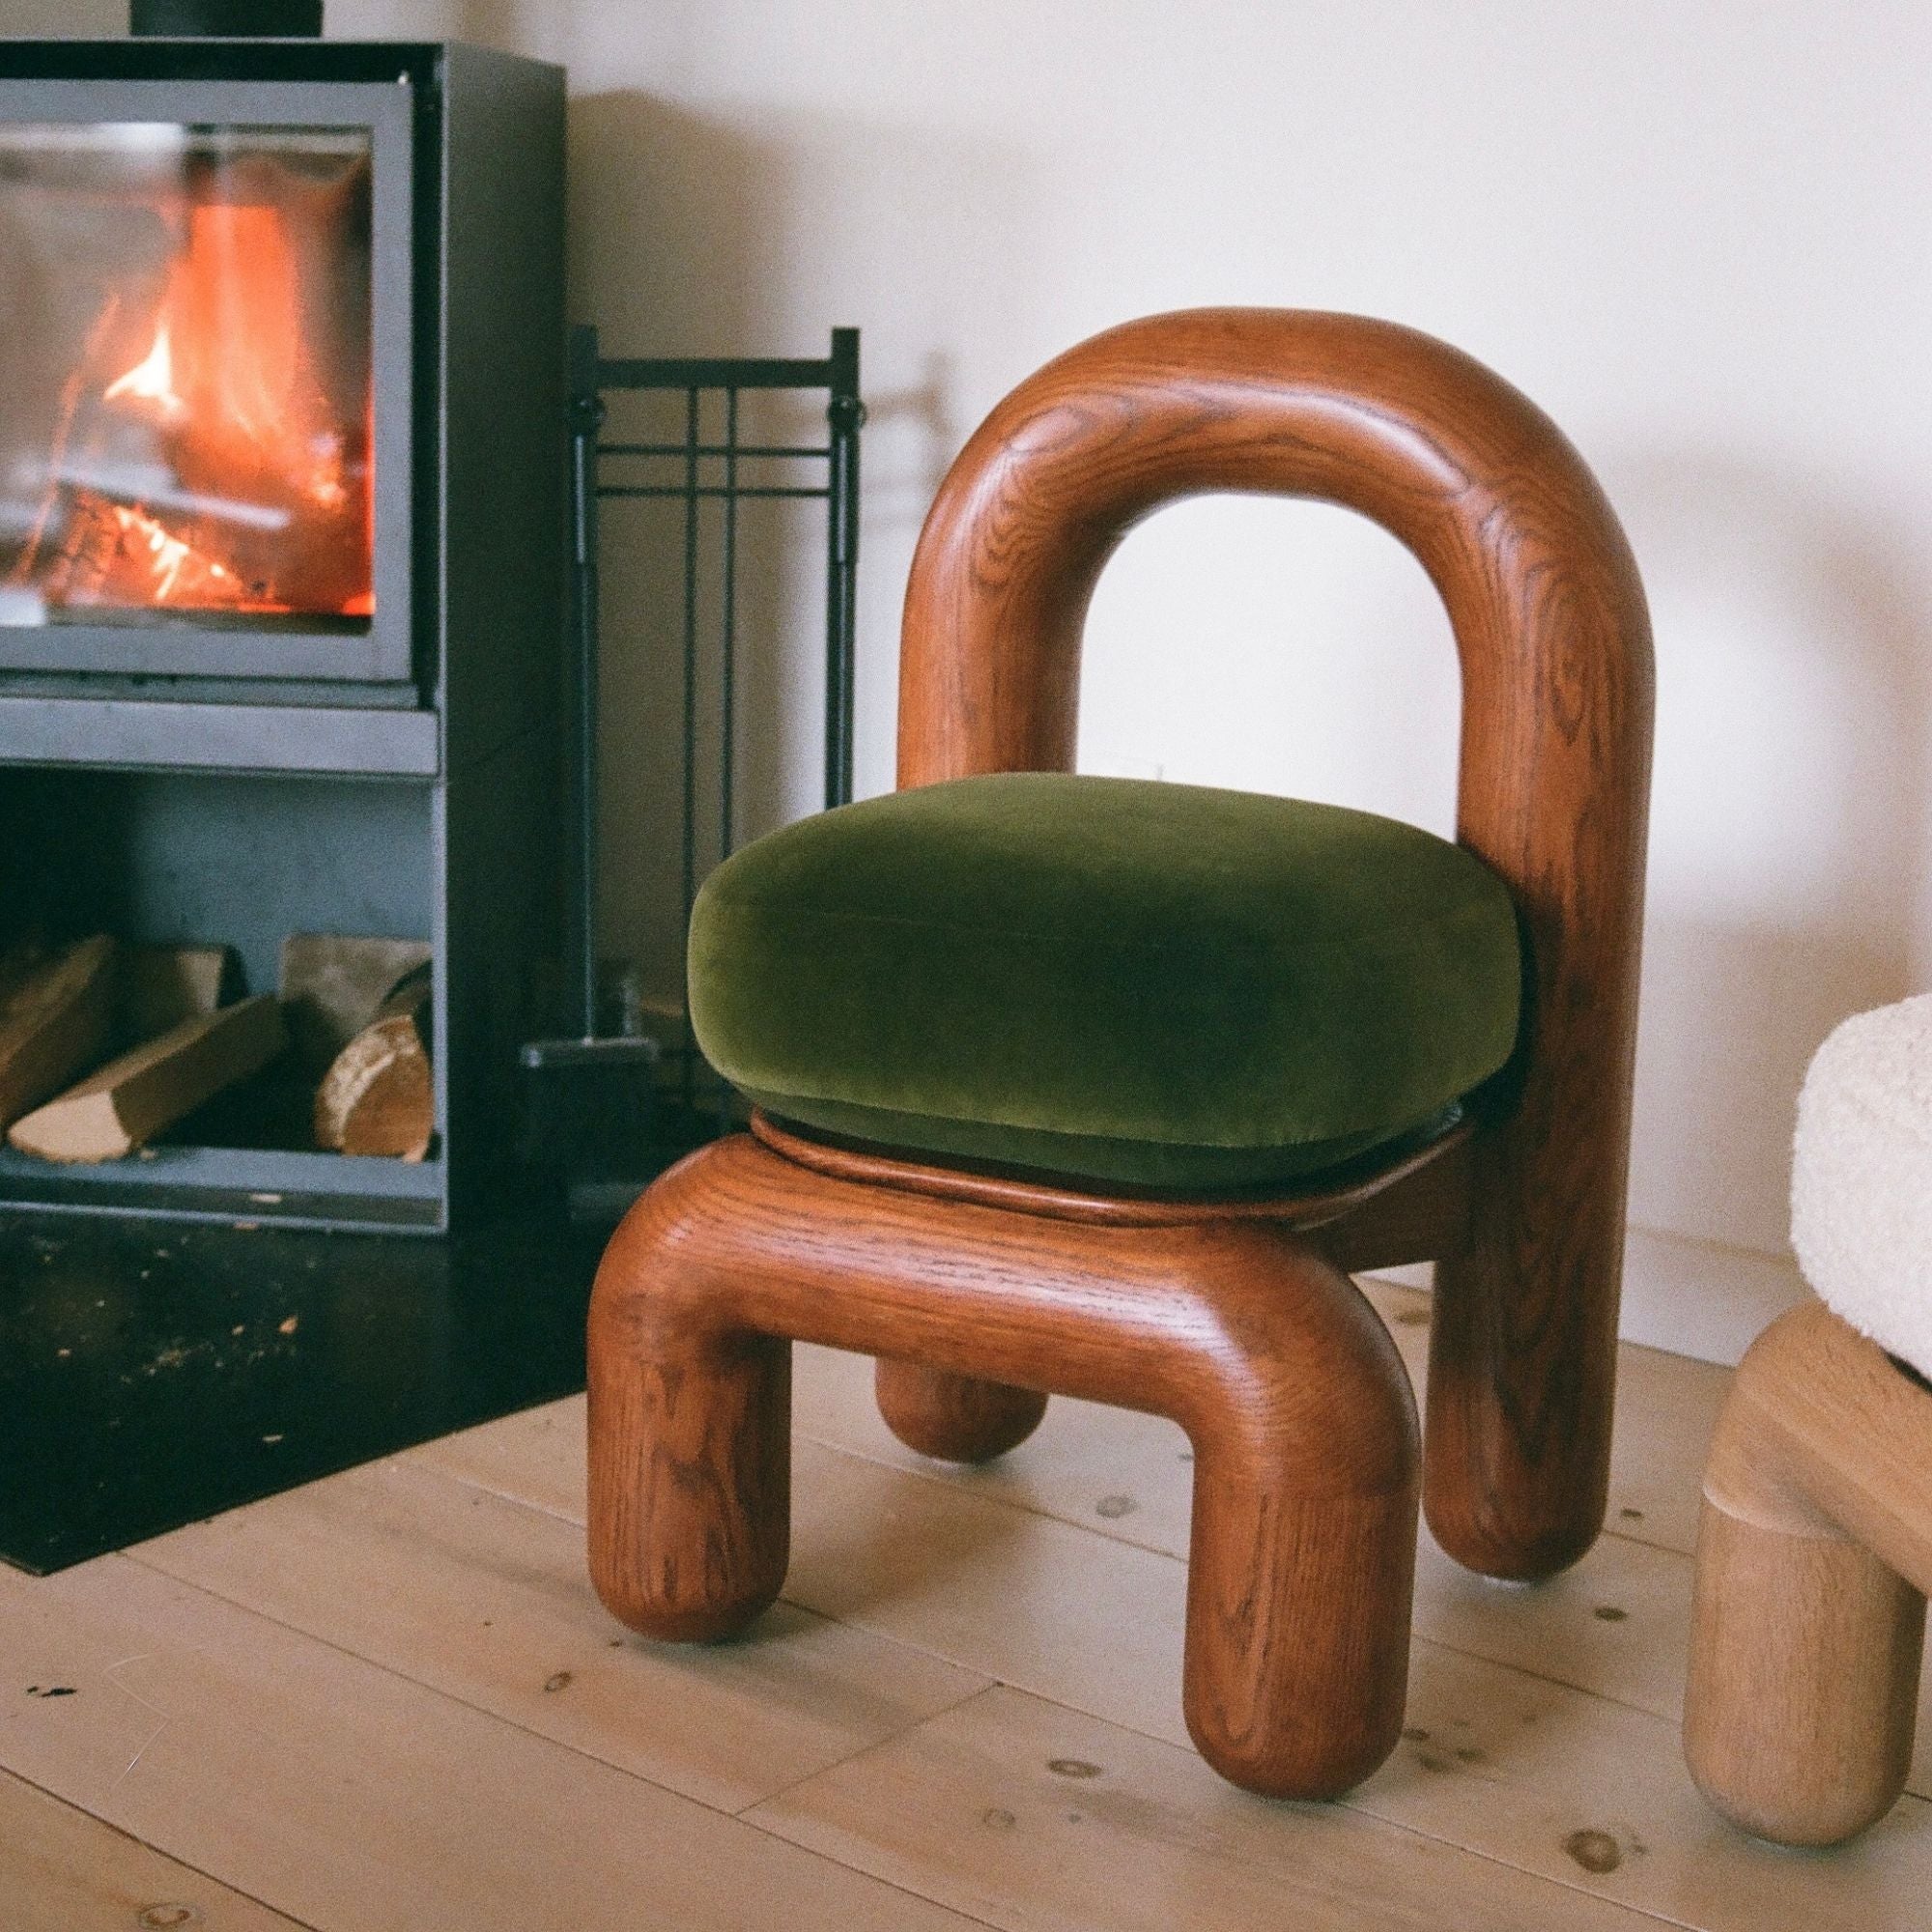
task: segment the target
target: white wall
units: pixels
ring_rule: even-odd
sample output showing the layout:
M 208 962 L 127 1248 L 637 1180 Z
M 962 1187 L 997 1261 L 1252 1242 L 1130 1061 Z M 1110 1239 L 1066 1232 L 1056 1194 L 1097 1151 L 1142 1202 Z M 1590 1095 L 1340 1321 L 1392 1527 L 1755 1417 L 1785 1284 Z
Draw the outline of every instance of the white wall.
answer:
M 461 34 L 568 62 L 573 75 L 574 305 L 626 351 L 816 353 L 831 323 L 863 326 L 868 395 L 860 738 L 861 791 L 890 784 L 895 611 L 919 517 L 947 458 L 1003 389 L 1063 346 L 1123 316 L 1183 303 L 1254 302 L 1365 309 L 1435 330 L 1490 361 L 1548 408 L 1595 465 L 1635 543 L 1657 619 L 1661 705 L 1633 1219 L 1632 1327 L 1727 1355 L 1784 1293 L 1786 1151 L 1793 1094 L 1811 1046 L 1839 1015 L 1932 983 L 1932 13 L 1917 0 L 479 0 L 445 6 L 332 0 L 334 33 Z M 1132 538 L 1104 582 L 1092 627 L 1081 753 L 1087 766 L 1298 792 L 1449 825 L 1456 692 L 1446 627 L 1419 572 L 1380 533 L 1328 510 L 1212 501 L 1169 512 Z M 621 618 L 611 637 L 611 830 L 640 856 L 609 890 L 612 926 L 668 975 L 665 650 Z M 756 657 L 747 728 L 757 823 L 810 803 L 815 728 L 810 619 Z M 36 0 L 11 8 L 14 30 L 75 30 L 81 10 Z

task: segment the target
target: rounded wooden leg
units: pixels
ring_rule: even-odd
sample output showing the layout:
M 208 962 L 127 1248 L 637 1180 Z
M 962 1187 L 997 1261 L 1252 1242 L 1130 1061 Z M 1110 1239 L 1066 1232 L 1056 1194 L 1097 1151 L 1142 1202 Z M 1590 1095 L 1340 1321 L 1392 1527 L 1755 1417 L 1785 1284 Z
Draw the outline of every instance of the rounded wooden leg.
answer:
M 1436 1263 L 1426 1420 L 1424 1506 L 1434 1535 L 1455 1561 L 1479 1574 L 1516 1581 L 1553 1576 L 1585 1555 L 1602 1528 L 1607 1497 L 1622 1250 L 1622 1159 L 1599 1152 L 1599 1164 L 1579 1171 L 1561 1157 L 1577 1153 L 1560 1138 L 1527 1152 L 1518 1144 L 1528 1138 L 1520 1122 L 1478 1146 L 1473 1168 L 1471 1236 L 1464 1251 Z
M 1932 1576 L 1932 1399 L 1822 1303 L 1805 1302 L 1780 1316 L 1747 1351 L 1719 1418 L 1705 1474 L 1683 1745 L 1694 1778 L 1715 1806 L 1746 1830 L 1786 1844 L 1818 1845 L 1842 1841 L 1883 1816 L 1900 1794 L 1911 1759 L 1925 1604 Z
M 651 1270 L 659 1263 L 648 1242 L 633 1240 L 607 1258 L 593 1296 L 588 1333 L 588 1542 L 592 1580 L 605 1605 L 626 1625 L 656 1639 L 701 1640 L 726 1636 L 746 1625 L 777 1598 L 788 1563 L 790 1343 L 761 1334 L 708 1332 L 652 1297 Z
M 1297 1359 L 1266 1361 L 1267 1377 L 1243 1390 L 1225 1428 L 1198 1433 L 1183 1692 L 1187 1727 L 1203 1756 L 1229 1780 L 1268 1797 L 1335 1798 L 1372 1774 L 1395 1747 L 1404 1719 L 1418 1515 L 1419 1453 L 1413 1395 L 1400 1358 L 1380 1326 L 1344 1277 L 1304 1252 L 1293 1264 L 1305 1289 L 1314 1274 L 1335 1319 L 1318 1348 Z M 1274 1375 L 1285 1366 L 1298 1384 L 1282 1387 Z
M 964 1463 L 988 1462 L 1022 1443 L 1039 1424 L 1048 1403 L 1046 1394 L 882 1357 L 875 1367 L 875 1396 L 881 1415 L 895 1435 L 915 1451 L 939 1460 Z
M 1417 1492 L 1390 1496 L 1291 1500 L 1257 1483 L 1227 1480 L 1204 1466 L 1197 1480 L 1197 1520 L 1188 1590 L 1188 1634 L 1183 1694 L 1187 1727 L 1204 1758 L 1227 1779 L 1264 1796 L 1299 1799 L 1333 1799 L 1362 1781 L 1382 1764 L 1400 1738 L 1406 1695 L 1417 1515 Z
M 1904 1787 L 1912 1753 L 1925 1605 L 1919 1593 L 1861 1546 L 1824 1526 L 1798 1529 L 1737 1515 L 1706 1497 L 1700 1532 L 1684 1734 L 1686 1757 L 1697 1785 L 1718 1809 L 1747 1832 L 1789 1845 L 1829 1845 L 1850 1837 L 1888 1812 Z

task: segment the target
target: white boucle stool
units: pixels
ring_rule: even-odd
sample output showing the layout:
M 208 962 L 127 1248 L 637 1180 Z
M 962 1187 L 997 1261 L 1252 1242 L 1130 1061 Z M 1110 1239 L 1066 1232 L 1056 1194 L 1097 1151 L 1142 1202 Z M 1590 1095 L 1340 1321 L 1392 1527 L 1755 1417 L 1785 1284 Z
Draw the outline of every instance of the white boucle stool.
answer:
M 1793 1181 L 1793 1240 L 1803 1271 L 1821 1299 L 1779 1318 L 1747 1351 L 1719 1422 L 1705 1477 L 1684 1737 L 1690 1771 L 1712 1804 L 1747 1831 L 1788 1844 L 1832 1844 L 1855 1834 L 1888 1811 L 1902 1790 L 1911 1757 L 1927 1588 L 1932 1588 L 1932 994 L 1848 1019 L 1824 1042 L 1811 1065 L 1799 1104 Z

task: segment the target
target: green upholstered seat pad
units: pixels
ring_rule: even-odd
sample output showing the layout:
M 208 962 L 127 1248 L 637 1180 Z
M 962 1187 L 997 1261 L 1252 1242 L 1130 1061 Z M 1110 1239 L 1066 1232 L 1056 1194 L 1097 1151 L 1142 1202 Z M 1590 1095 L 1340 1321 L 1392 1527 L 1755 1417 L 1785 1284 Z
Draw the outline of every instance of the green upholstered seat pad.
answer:
M 771 1111 L 806 1126 L 921 1152 L 1133 1184 L 1197 1189 L 1253 1185 L 1331 1165 L 1428 1122 L 1503 1065 L 1516 1039 L 1522 970 L 1514 906 L 1500 882 L 1472 855 L 1419 829 L 1360 811 L 1221 789 L 1057 774 L 1012 774 L 955 781 L 843 807 L 756 840 L 715 871 L 696 900 L 690 940 L 690 1010 L 699 1043 L 717 1069 Z

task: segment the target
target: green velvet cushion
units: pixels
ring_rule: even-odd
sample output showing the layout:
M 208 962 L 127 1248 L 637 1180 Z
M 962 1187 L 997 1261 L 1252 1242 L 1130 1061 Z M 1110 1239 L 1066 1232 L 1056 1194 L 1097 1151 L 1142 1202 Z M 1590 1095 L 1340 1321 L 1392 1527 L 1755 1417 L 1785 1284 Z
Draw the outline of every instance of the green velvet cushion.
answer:
M 1192 1192 L 1257 1186 L 1324 1168 L 1430 1122 L 1505 1062 L 1517 1038 L 1521 969 L 1515 912 L 1503 885 L 1471 854 L 1418 829 L 1359 811 L 1227 790 L 1049 773 L 973 778 L 877 798 L 806 820 L 753 842 L 716 870 L 698 896 L 690 935 L 690 1015 L 711 1064 L 768 1111 L 810 1128 L 939 1157 Z

